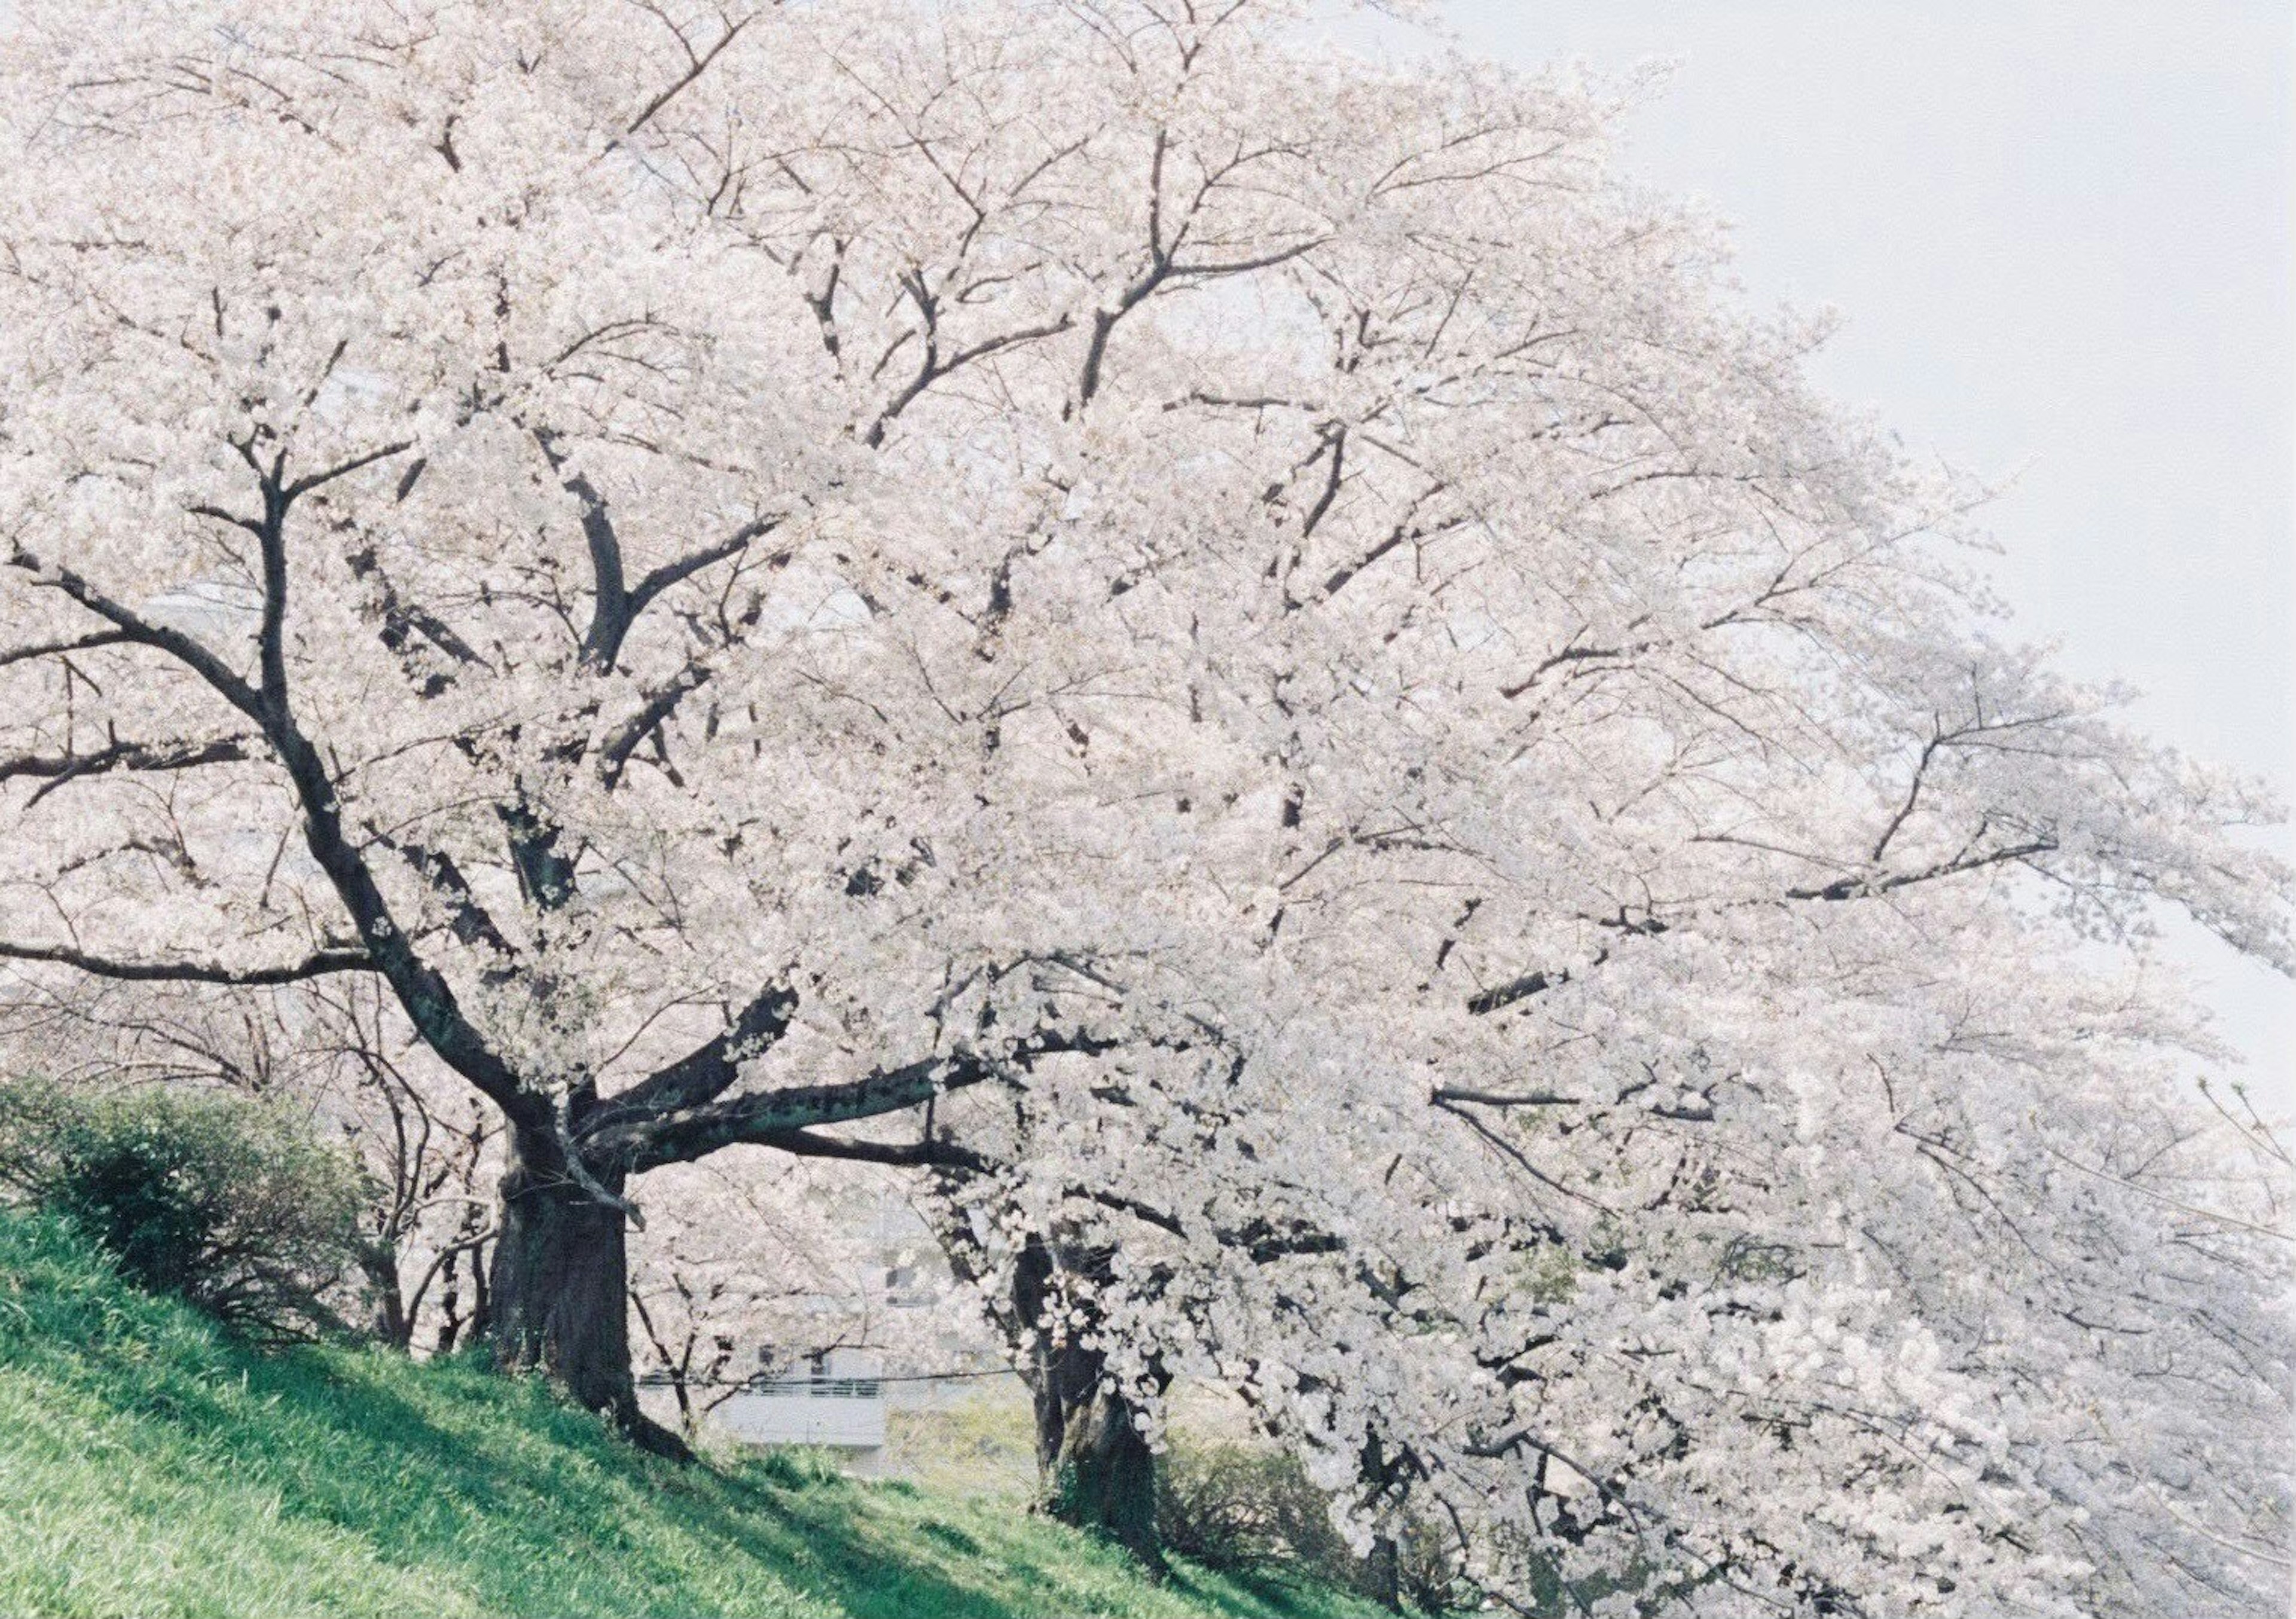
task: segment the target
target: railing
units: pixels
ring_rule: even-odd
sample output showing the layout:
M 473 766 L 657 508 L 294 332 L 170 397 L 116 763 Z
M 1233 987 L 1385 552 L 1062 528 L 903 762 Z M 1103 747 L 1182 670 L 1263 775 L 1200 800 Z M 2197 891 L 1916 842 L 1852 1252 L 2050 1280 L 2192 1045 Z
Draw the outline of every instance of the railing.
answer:
M 744 1393 L 775 1397 L 878 1401 L 883 1397 L 883 1379 L 873 1378 L 787 1377 L 757 1377 L 740 1382 Z M 677 1380 L 674 1374 L 657 1370 L 640 1374 L 636 1380 L 639 1386 L 651 1388 L 676 1386 Z M 726 1386 L 721 1379 L 694 1378 L 691 1384 L 715 1386 Z
M 882 1398 L 882 1379 L 871 1378 L 770 1378 L 758 1379 L 749 1386 L 751 1392 L 770 1396 L 865 1400 L 875 1400 Z

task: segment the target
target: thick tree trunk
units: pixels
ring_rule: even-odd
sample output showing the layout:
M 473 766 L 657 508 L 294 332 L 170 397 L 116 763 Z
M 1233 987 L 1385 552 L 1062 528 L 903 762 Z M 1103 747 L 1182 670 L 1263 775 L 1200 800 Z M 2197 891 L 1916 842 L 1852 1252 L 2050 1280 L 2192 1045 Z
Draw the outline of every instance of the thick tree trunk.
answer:
M 1057 1395 L 1037 1395 L 1040 1460 L 1048 1479 L 1053 1513 L 1064 1521 L 1105 1533 L 1128 1549 L 1157 1575 L 1168 1572 L 1156 1526 L 1156 1458 L 1135 1423 L 1135 1411 L 1119 1395 L 1096 1386 L 1072 1402 Z M 1047 1441 L 1053 1441 L 1049 1459 L 1044 1454 Z M 1078 1357 L 1097 1361 L 1097 1355 Z
M 1153 1574 L 1168 1573 L 1156 1526 L 1156 1457 L 1136 1425 L 1135 1410 L 1107 1381 L 1104 1353 L 1083 1345 L 1077 1327 L 1044 1327 L 1029 1370 L 1036 1423 L 1037 1460 L 1049 1511 L 1062 1521 L 1106 1534 L 1132 1552 Z M 1055 1294 L 1058 1263 L 1049 1244 L 1032 1240 L 1017 1264 L 1014 1283 L 1015 1317 L 1025 1322 L 1043 1323 Z M 1067 1254 L 1068 1260 L 1083 1262 L 1090 1256 Z
M 639 1412 L 627 1340 L 625 1214 L 586 1191 L 568 1173 L 558 1144 L 540 1133 L 514 1130 L 501 1189 L 501 1216 L 488 1290 L 489 1329 L 497 1364 L 506 1370 L 542 1370 L 586 1408 L 603 1413 L 642 1447 L 684 1460 L 691 1455 L 684 1443 Z M 620 1176 L 595 1176 L 608 1191 L 619 1195 Z

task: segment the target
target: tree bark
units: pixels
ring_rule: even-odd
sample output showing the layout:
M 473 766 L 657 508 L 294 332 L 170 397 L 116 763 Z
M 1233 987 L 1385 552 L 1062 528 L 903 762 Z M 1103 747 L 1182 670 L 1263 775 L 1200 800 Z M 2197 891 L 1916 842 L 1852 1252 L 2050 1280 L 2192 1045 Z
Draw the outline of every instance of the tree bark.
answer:
M 1096 1370 L 1090 1391 L 1073 1402 L 1061 1394 L 1037 1396 L 1040 1465 L 1048 1439 L 1054 1441 L 1048 1468 L 1053 1514 L 1063 1521 L 1104 1533 L 1129 1550 L 1159 1578 L 1168 1572 L 1156 1526 L 1156 1458 L 1136 1425 L 1134 1410 L 1119 1394 L 1100 1385 Z M 1097 1361 L 1097 1354 L 1082 1354 L 1070 1359 Z
M 1048 1511 L 1062 1521 L 1105 1534 L 1133 1553 L 1159 1579 L 1168 1572 L 1156 1525 L 1156 1458 L 1136 1421 L 1136 1411 L 1107 1378 L 1105 1353 L 1083 1343 L 1090 1329 L 1047 1318 L 1065 1312 L 1074 1301 L 1058 1300 L 1057 1277 L 1063 1259 L 1088 1265 L 1095 1255 L 1066 1253 L 1056 1258 L 1052 1244 L 1032 1239 L 1017 1263 L 1013 1285 L 1015 1319 L 1039 1328 L 1027 1377 L 1033 1395 L 1037 1460 Z
M 517 1128 L 512 1133 L 509 1164 L 501 1183 L 501 1215 L 488 1289 L 489 1329 L 497 1366 L 507 1371 L 541 1370 L 585 1408 L 602 1413 L 642 1447 L 684 1460 L 692 1456 L 685 1443 L 639 1411 L 631 1366 L 627 1321 L 627 1273 L 624 1212 L 600 1201 L 569 1174 L 559 1143 L 540 1132 Z M 623 1177 L 614 1171 L 594 1176 L 608 1191 L 619 1195 Z
M 378 1341 L 403 1353 L 410 1348 L 414 1325 L 404 1307 L 396 1246 L 387 1240 L 377 1240 L 363 1247 L 357 1260 L 370 1288 L 370 1331 Z

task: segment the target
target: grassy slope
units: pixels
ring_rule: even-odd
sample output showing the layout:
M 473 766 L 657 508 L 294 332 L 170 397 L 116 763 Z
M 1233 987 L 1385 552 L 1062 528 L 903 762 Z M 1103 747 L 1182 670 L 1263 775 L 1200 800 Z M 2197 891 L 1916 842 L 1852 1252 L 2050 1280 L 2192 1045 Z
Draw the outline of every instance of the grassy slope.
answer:
M 913 1619 L 964 1615 L 1220 1615 L 1352 1619 L 1374 1611 L 1330 1594 L 1261 1587 L 1185 1568 L 1166 1587 L 1149 1586 L 1118 1551 L 997 1502 L 849 1481 L 791 1454 L 683 1470 L 636 1454 L 532 1381 L 502 1379 L 465 1365 L 418 1365 L 377 1352 L 322 1347 L 261 1357 L 229 1343 L 182 1307 L 129 1290 L 54 1225 L 0 1213 L 0 1613 L 163 1615 L 759 1615 Z

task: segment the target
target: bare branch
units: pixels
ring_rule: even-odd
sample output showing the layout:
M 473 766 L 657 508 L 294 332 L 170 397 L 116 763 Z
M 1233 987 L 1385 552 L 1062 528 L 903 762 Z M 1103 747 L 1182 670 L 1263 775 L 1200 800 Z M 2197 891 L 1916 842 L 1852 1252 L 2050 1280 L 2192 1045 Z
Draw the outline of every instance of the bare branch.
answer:
M 668 720 L 685 697 L 711 680 L 714 672 L 708 665 L 694 662 L 647 699 L 637 713 L 619 728 L 600 751 L 600 779 L 610 790 L 619 785 L 628 762 L 639 747 Z
M 941 1094 L 975 1085 L 1054 1052 L 1099 1052 L 1115 1048 L 1112 1041 L 1054 1031 L 1023 1041 L 997 1060 L 966 1052 L 924 1059 L 835 1084 L 791 1086 L 721 1100 L 646 1123 L 620 1124 L 585 1132 L 585 1150 L 603 1160 L 627 1158 L 631 1173 L 671 1163 L 689 1161 L 729 1145 L 758 1142 L 790 1132 L 879 1116 L 921 1105 Z
M 413 440 L 400 440 L 360 454 L 324 470 L 306 476 L 285 487 L 283 491 L 284 497 L 290 501 L 365 467 L 402 454 L 414 446 Z
M 697 1107 L 718 1098 L 738 1080 L 740 1064 L 770 1049 L 786 1032 L 799 1003 L 795 993 L 777 985 L 767 986 L 731 1018 L 726 1028 L 681 1059 L 618 1095 L 609 1098 L 584 1123 L 584 1133 L 592 1138 L 632 1121 L 647 1121 L 673 1111 Z
M 727 539 L 649 571 L 627 594 L 627 612 L 633 618 L 665 590 L 717 563 L 741 554 L 754 540 L 774 531 L 783 519 L 777 516 L 754 519 Z

